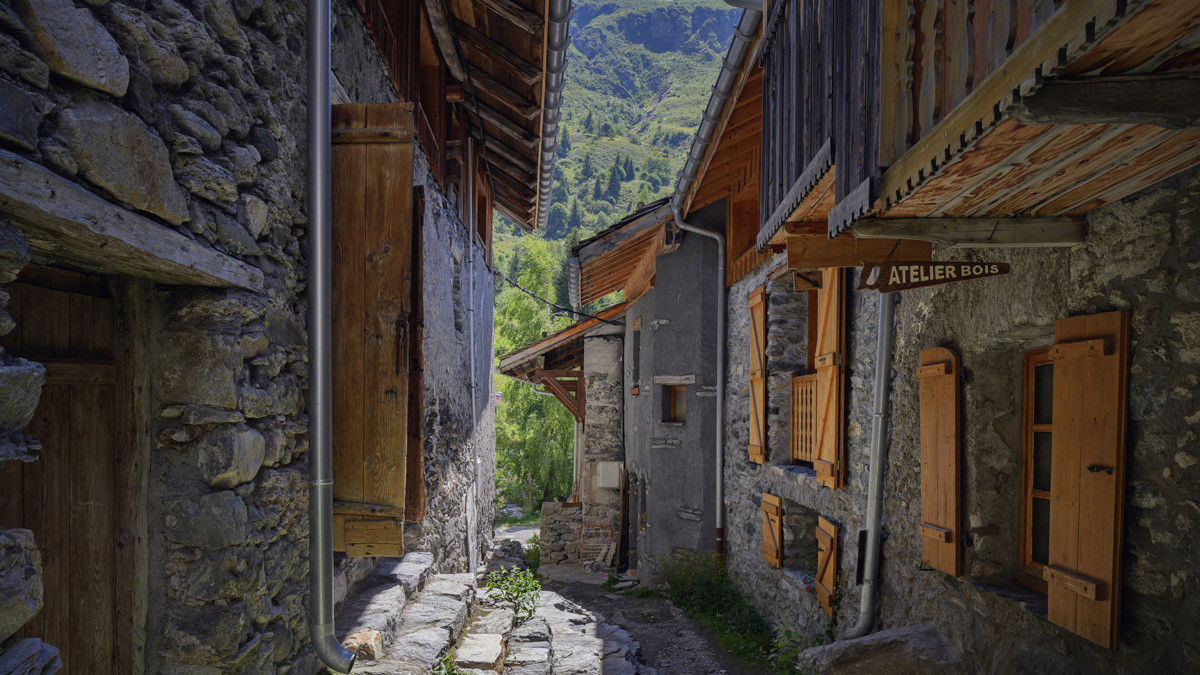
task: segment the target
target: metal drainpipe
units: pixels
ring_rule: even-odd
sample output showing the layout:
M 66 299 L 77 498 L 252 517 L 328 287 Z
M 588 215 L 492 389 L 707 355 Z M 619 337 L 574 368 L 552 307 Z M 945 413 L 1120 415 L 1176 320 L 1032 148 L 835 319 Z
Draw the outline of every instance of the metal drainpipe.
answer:
M 864 586 L 861 598 L 858 624 L 844 639 L 852 639 L 868 635 L 874 623 L 879 571 L 883 504 L 883 477 L 886 461 L 890 407 L 890 386 L 895 330 L 894 320 L 896 297 L 895 293 L 880 294 L 878 314 L 878 334 L 872 427 L 868 502 L 867 511 L 867 544 L 865 556 Z
M 310 451 L 309 455 L 310 583 L 310 637 L 317 655 L 326 666 L 338 672 L 349 673 L 357 656 L 341 646 L 334 634 L 332 559 L 332 377 L 331 186 L 330 0 L 307 0 L 307 64 L 308 136 L 307 175 L 309 228 L 308 337 L 311 370 L 308 395 Z
M 561 113 L 562 93 L 565 83 L 566 53 L 570 40 L 568 27 L 573 11 L 570 0 L 550 0 L 547 10 L 545 76 L 543 104 L 541 153 L 537 218 L 537 227 L 544 228 L 548 215 L 551 191 L 554 177 L 555 151 L 557 144 L 557 131 Z
M 718 246 L 716 283 L 717 287 L 717 353 L 716 357 L 717 383 L 717 400 L 715 420 L 716 437 L 715 444 L 716 525 L 715 530 L 715 545 L 717 554 L 723 554 L 724 508 L 723 487 L 724 414 L 726 369 L 725 358 L 726 304 L 725 269 L 725 239 L 722 234 L 702 229 L 686 223 L 680 216 L 678 210 L 672 207 L 674 222 L 681 229 L 714 239 Z
M 468 533 L 468 569 L 471 574 L 475 574 L 478 567 L 478 542 L 480 525 L 478 521 L 481 472 L 480 466 L 481 462 L 477 442 L 478 388 L 475 347 L 476 343 L 475 326 L 475 278 L 476 244 L 474 236 L 479 215 L 476 211 L 478 207 L 473 188 L 465 198 L 469 200 L 467 212 L 470 221 L 467 225 L 467 258 L 466 265 L 468 277 L 468 350 L 470 383 L 468 389 L 471 399 L 471 412 L 469 436 L 474 469 L 474 477 L 472 491 L 473 499 L 474 517 L 468 514 L 467 522 L 470 529 Z M 474 167 L 476 154 L 473 144 L 468 141 L 466 151 L 467 167 Z

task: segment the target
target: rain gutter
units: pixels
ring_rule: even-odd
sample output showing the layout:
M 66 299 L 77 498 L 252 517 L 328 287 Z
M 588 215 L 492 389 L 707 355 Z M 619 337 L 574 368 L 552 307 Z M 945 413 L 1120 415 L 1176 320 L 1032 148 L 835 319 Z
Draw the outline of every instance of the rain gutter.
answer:
M 569 24 L 573 11 L 570 0 L 550 0 L 547 13 L 546 36 L 547 50 L 546 54 L 542 122 L 540 171 L 536 228 L 545 228 L 550 205 L 556 155 L 557 135 L 561 111 L 562 94 L 565 83 L 566 53 L 570 43 Z
M 354 663 L 355 654 L 345 649 L 334 636 L 332 522 L 332 325 L 331 142 L 330 0 L 307 0 L 307 99 L 308 103 L 307 204 L 309 227 L 308 337 L 310 368 L 308 399 L 310 449 L 309 456 L 309 571 L 310 591 L 309 624 L 311 641 L 317 655 L 324 664 L 337 672 L 349 673 Z

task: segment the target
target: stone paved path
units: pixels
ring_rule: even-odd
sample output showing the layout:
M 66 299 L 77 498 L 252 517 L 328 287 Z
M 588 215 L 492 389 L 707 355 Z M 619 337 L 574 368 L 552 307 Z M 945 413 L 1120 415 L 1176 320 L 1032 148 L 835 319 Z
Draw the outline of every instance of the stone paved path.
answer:
M 529 525 L 513 525 L 497 526 L 494 528 L 495 534 L 495 540 L 510 539 L 522 542 L 522 544 L 538 533 L 540 528 L 540 524 L 533 524 Z

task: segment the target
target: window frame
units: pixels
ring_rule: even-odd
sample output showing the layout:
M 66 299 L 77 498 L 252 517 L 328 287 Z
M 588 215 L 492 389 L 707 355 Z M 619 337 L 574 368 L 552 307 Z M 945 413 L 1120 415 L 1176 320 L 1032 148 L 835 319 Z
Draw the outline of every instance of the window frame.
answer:
M 1034 490 L 1034 472 L 1035 434 L 1040 433 L 1049 433 L 1053 436 L 1053 410 L 1049 424 L 1036 424 L 1036 386 L 1035 375 L 1037 367 L 1046 366 L 1053 368 L 1054 364 L 1050 357 L 1050 346 L 1028 351 L 1023 355 L 1022 376 L 1022 469 L 1019 543 L 1020 569 L 1017 581 L 1029 589 L 1044 595 L 1047 591 L 1047 582 L 1043 580 L 1044 564 L 1033 560 L 1033 499 L 1042 499 L 1051 504 L 1051 490 Z

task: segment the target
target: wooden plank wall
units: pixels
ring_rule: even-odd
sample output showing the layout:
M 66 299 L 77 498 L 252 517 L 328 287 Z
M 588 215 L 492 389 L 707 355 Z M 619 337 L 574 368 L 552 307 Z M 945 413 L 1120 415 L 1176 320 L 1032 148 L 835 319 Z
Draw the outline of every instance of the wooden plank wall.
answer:
M 780 0 L 769 16 L 763 35 L 768 41 L 762 57 L 763 81 L 762 145 L 760 189 L 760 220 L 765 220 L 773 212 L 832 133 L 833 42 L 831 28 L 835 4 L 834 0 L 819 0 L 801 3 L 796 0 Z
M 880 110 L 885 112 L 879 119 L 878 163 L 884 168 L 891 165 L 972 92 L 990 74 L 1003 65 L 1009 55 L 1061 7 L 1063 0 L 883 0 L 880 31 L 879 72 Z

